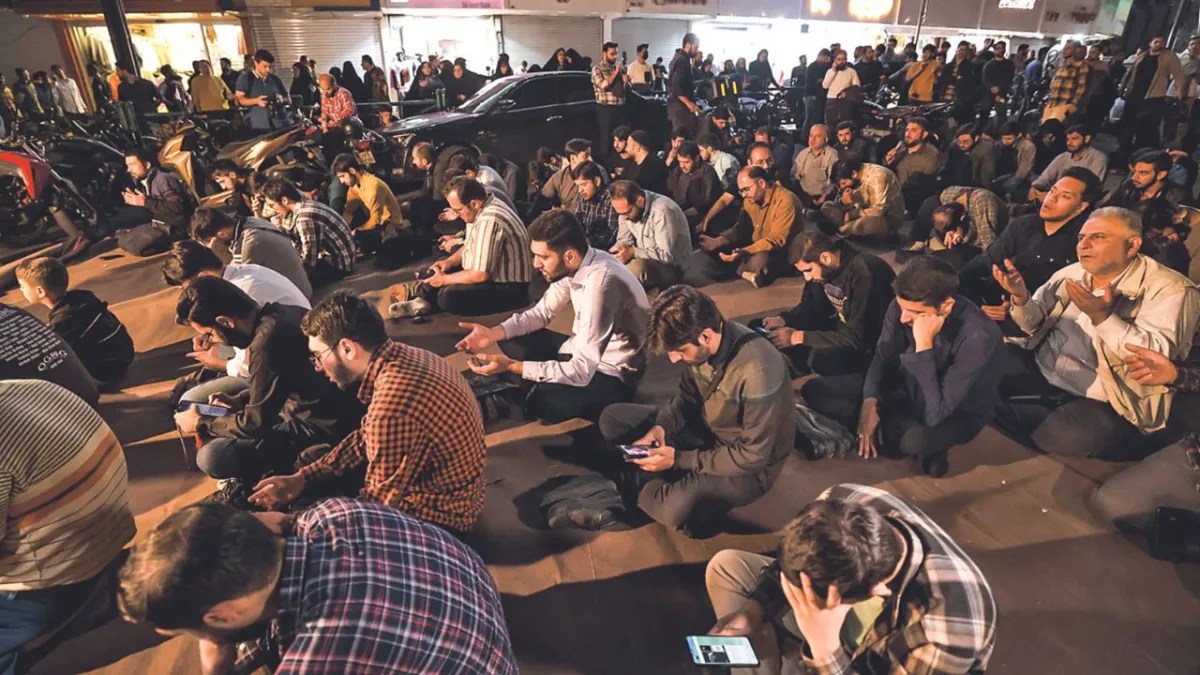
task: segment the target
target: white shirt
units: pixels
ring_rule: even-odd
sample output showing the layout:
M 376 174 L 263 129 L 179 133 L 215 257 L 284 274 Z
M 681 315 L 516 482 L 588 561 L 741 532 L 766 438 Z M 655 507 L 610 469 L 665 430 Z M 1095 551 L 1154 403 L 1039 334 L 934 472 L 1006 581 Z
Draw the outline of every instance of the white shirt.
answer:
M 510 199 L 516 197 L 508 192 L 508 184 L 496 170 L 489 166 L 480 164 L 476 177 L 476 180 L 486 188 L 493 188 L 508 195 Z
M 848 63 L 844 70 L 839 71 L 831 67 L 826 73 L 822 84 L 823 88 L 827 89 L 827 99 L 835 99 L 839 97 L 845 89 L 854 86 L 861 86 L 857 72 Z
M 646 205 L 639 221 L 633 221 L 624 216 L 619 217 L 617 242 L 636 247 L 635 258 L 655 260 L 673 265 L 684 270 L 691 257 L 691 236 L 686 217 L 678 205 L 668 197 L 646 190 Z
M 58 96 L 59 104 L 65 113 L 70 114 L 86 114 L 87 110 L 86 105 L 76 82 L 68 77 L 63 79 L 57 80 L 53 83 L 54 89 Z
M 294 284 L 281 274 L 269 268 L 253 264 L 230 264 L 225 267 L 222 278 L 243 291 L 260 306 L 271 303 L 299 306 L 306 309 L 311 309 L 311 303 Z M 250 377 L 246 361 L 246 349 L 234 348 L 235 355 L 227 362 L 226 372 L 229 376 L 245 378 Z
M 537 304 L 524 312 L 515 314 L 501 324 L 507 339 L 528 334 L 547 326 L 559 312 L 570 306 L 574 308 L 572 335 L 560 348 L 558 353 L 572 356 L 568 361 L 523 362 L 522 377 L 537 382 L 550 382 L 580 387 L 588 385 L 596 372 L 618 378 L 631 387 L 636 385 L 645 367 L 644 343 L 648 321 L 649 305 L 644 289 L 634 275 L 611 254 L 590 247 L 575 275 L 553 282 Z
M 710 162 L 722 183 L 723 187 L 728 188 L 736 186 L 736 175 L 739 171 L 740 167 L 737 159 L 731 154 L 721 150 L 717 150 L 713 155 Z
M 643 63 L 639 61 L 635 61 L 627 66 L 627 73 L 630 79 L 631 85 L 648 85 L 652 83 L 653 79 L 653 71 L 650 63 Z

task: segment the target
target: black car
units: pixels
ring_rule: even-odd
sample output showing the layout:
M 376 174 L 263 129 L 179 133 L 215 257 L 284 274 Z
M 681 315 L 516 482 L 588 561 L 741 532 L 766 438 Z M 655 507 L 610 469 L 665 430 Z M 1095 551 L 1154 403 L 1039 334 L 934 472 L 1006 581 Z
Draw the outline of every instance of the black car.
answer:
M 455 109 L 409 117 L 383 132 L 396 151 L 396 167 L 406 167 L 406 177 L 413 178 L 411 166 L 411 148 L 419 142 L 431 142 L 437 152 L 435 178 L 451 157 L 466 152 L 496 154 L 521 166 L 534 159 L 539 147 L 546 146 L 561 154 L 566 142 L 574 137 L 596 140 L 597 128 L 594 94 L 589 73 L 577 71 L 517 75 L 490 82 Z M 626 96 L 627 114 L 631 128 L 649 131 L 656 143 L 665 146 L 669 139 L 664 97 L 653 94 L 629 91 Z

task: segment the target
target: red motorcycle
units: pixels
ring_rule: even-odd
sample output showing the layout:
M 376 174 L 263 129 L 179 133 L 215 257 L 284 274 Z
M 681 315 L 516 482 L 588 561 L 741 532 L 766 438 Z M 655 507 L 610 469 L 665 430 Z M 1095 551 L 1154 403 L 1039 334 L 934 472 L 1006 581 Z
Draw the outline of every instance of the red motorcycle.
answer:
M 12 247 L 21 248 L 44 242 L 58 241 L 65 235 L 66 240 L 57 257 L 68 258 L 82 252 L 88 244 L 88 237 L 98 232 L 98 216 L 95 209 L 70 180 L 60 175 L 28 141 L 17 141 L 0 149 L 0 241 Z M 52 231 L 55 226 L 60 232 Z

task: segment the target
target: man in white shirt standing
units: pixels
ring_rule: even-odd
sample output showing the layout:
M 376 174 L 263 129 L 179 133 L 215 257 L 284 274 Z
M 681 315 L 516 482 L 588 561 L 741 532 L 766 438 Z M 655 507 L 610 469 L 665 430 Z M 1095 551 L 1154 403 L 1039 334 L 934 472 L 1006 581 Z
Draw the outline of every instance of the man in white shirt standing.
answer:
M 637 47 L 637 54 L 635 62 L 627 66 L 627 72 L 631 86 L 636 89 L 647 90 L 650 88 L 653 82 L 653 71 L 652 67 L 648 61 L 649 50 L 649 44 L 639 44 Z
M 64 112 L 69 115 L 86 115 L 88 110 L 77 83 L 67 76 L 63 68 L 59 65 L 52 65 L 51 70 L 54 77 L 53 87 L 58 96 L 58 101 Z
M 680 207 L 664 195 L 644 190 L 632 181 L 620 180 L 614 182 L 610 189 L 611 203 L 619 218 L 616 245 L 610 250 L 647 289 L 664 288 L 679 282 L 685 272 L 691 253 L 691 241 L 687 218 Z
M 855 103 L 847 90 L 853 88 L 861 90 L 861 83 L 855 69 L 848 64 L 847 53 L 840 49 L 834 55 L 832 65 L 826 73 L 822 82 L 822 87 L 827 90 L 826 95 L 826 106 L 825 123 L 828 128 L 835 128 L 842 121 L 846 120 L 853 121 Z
M 480 324 L 459 323 L 471 332 L 457 344 L 457 349 L 472 354 L 470 369 L 481 376 L 505 373 L 519 376 L 531 386 L 526 402 L 527 414 L 551 425 L 579 416 L 594 421 L 608 404 L 631 401 L 645 367 L 644 343 L 649 307 L 645 292 L 628 268 L 609 253 L 590 247 L 585 233 L 574 213 L 558 208 L 540 215 L 528 228 L 534 265 L 551 284 L 534 308 L 515 314 L 498 326 L 489 328 Z M 571 337 L 545 328 L 568 304 L 574 310 Z M 480 353 L 497 343 L 504 354 Z

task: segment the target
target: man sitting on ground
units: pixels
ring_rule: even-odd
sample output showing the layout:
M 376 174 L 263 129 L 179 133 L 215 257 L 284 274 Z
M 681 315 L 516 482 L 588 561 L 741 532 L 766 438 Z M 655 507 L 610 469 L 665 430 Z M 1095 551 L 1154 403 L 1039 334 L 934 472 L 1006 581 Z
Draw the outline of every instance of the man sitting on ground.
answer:
M 608 250 L 615 245 L 619 224 L 619 217 L 613 208 L 610 194 L 605 183 L 606 176 L 602 167 L 594 162 L 585 162 L 574 171 L 575 181 L 578 192 L 578 198 L 573 212 L 579 220 L 586 234 L 590 245 L 603 250 Z
M 1034 293 L 1030 291 L 1019 269 L 1009 259 L 993 269 L 996 280 L 1011 298 L 1010 316 L 1030 338 L 1025 349 L 1011 349 L 1012 364 L 1001 387 L 1006 397 L 1021 395 L 1023 401 L 1010 400 L 1002 406 L 996 420 L 1004 431 L 1044 452 L 1111 459 L 1140 458 L 1147 450 L 1141 436 L 1165 429 L 1174 394 L 1162 386 L 1143 386 L 1132 379 L 1123 364 L 1129 344 L 1148 348 L 1176 361 L 1187 355 L 1200 318 L 1200 290 L 1187 278 L 1140 254 L 1142 228 L 1138 215 L 1120 207 L 1104 207 L 1093 212 L 1080 231 L 1077 248 L 1079 262 L 1061 269 Z M 1042 397 L 1042 401 L 1028 402 L 1031 397 Z
M 1163 151 L 1147 149 L 1134 154 L 1130 162 L 1129 177 L 1105 197 L 1101 204 L 1105 206 L 1116 206 L 1133 209 L 1143 202 L 1156 198 L 1163 198 L 1175 205 L 1183 203 L 1188 197 L 1181 189 L 1166 180 L 1172 165 L 1172 160 L 1169 154 Z
M 889 168 L 852 159 L 841 159 L 834 167 L 833 176 L 841 193 L 821 206 L 821 216 L 833 226 L 833 233 L 845 235 L 884 238 L 894 237 L 904 220 L 905 204 L 900 184 L 895 174 Z
M 341 392 L 313 369 L 300 323 L 305 308 L 271 303 L 261 306 L 228 281 L 203 275 L 187 283 L 176 307 L 177 322 L 190 327 L 211 344 L 246 349 L 249 388 L 237 394 L 214 394 L 208 402 L 230 409 L 224 416 L 202 415 L 195 406 L 176 414 L 175 422 L 182 434 L 197 434 L 205 441 L 196 458 L 198 467 L 213 478 L 238 480 L 251 486 L 268 471 L 291 473 L 299 452 L 312 445 L 340 442 L 362 416 L 362 406 L 351 395 Z M 227 484 L 232 495 L 240 486 L 236 482 Z
M 636 278 L 648 289 L 663 288 L 678 282 L 685 272 L 691 256 L 690 234 L 686 217 L 680 207 L 667 197 L 648 190 L 629 180 L 617 180 L 609 188 L 612 207 L 619 216 L 617 242 L 610 251 L 621 262 L 627 265 Z
M 0 303 L 0 334 L 7 344 L 18 345 L 22 348 L 0 350 L 0 380 L 34 379 L 47 381 L 64 387 L 94 408 L 97 406 L 99 395 L 95 381 L 72 348 L 48 326 L 23 309 Z
M 710 164 L 713 168 L 721 182 L 723 188 L 728 188 L 736 184 L 736 175 L 740 168 L 738 161 L 734 156 L 723 150 L 717 137 L 711 134 L 702 134 L 696 142 L 700 152 L 701 159 Z
M 289 475 L 269 477 L 257 485 L 250 501 L 275 510 L 294 501 L 308 487 L 342 476 L 365 465 L 367 475 L 359 498 L 399 508 L 410 515 L 457 532 L 468 532 L 483 510 L 485 449 L 483 423 L 478 403 L 463 376 L 435 354 L 388 339 L 383 319 L 369 302 L 348 291 L 338 291 L 304 316 L 301 327 L 306 335 L 313 364 L 343 391 L 354 392 L 367 410 L 360 427 L 325 455 Z
M 885 157 L 884 163 L 895 172 L 903 193 L 907 211 L 915 215 L 923 201 L 936 191 L 936 178 L 940 172 L 940 155 L 937 149 L 929 142 L 930 128 L 928 121 L 922 117 L 914 117 L 906 124 L 902 144 L 889 151 Z
M 847 120 L 836 124 L 836 136 L 837 142 L 834 148 L 838 153 L 840 159 L 847 159 L 853 157 L 863 162 L 871 158 L 871 147 L 868 140 L 858 135 L 854 123 Z
M 666 195 L 668 171 L 664 161 L 654 152 L 652 139 L 649 133 L 643 130 L 632 131 L 627 142 L 627 150 L 633 163 L 623 174 L 622 178 L 633 182 L 646 191 Z
M 806 282 L 800 302 L 792 310 L 762 320 L 761 327 L 771 332 L 771 341 L 790 359 L 795 372 L 837 375 L 865 371 L 870 361 L 887 311 L 895 296 L 892 286 L 895 275 L 890 265 L 876 255 L 860 252 L 843 239 L 834 239 L 822 233 L 808 233 L 797 238 L 792 248 L 796 251 L 794 265 L 803 275 Z
M 126 170 L 135 183 L 133 190 L 127 189 L 122 193 L 125 206 L 118 208 L 116 213 L 108 221 L 112 229 L 129 228 L 156 220 L 166 225 L 173 239 L 187 236 L 187 226 L 194 203 L 184 184 L 172 174 L 162 171 L 153 152 L 142 148 L 134 148 L 126 152 L 125 160 Z
M 407 261 L 395 259 L 393 252 L 387 251 L 389 240 L 394 239 L 405 226 L 400 207 L 390 187 L 382 180 L 362 167 L 357 158 L 347 152 L 336 156 L 331 165 L 331 170 L 339 182 L 348 188 L 343 216 L 345 221 L 354 226 L 355 238 L 361 250 L 369 256 L 379 252 L 382 258 L 387 253 L 390 258 L 388 268 Z
M 1008 220 L 1008 207 L 1000 198 L 986 188 L 975 188 L 967 186 L 956 185 L 944 189 L 936 197 L 930 197 L 922 206 L 910 232 L 914 244 L 907 250 L 918 251 L 931 248 L 928 243 L 940 243 L 934 249 L 952 248 L 957 244 L 966 244 L 976 247 L 988 247 L 1004 228 Z M 957 204 L 961 209 L 964 216 L 964 228 L 948 241 L 942 236 L 944 232 L 933 227 L 932 211 L 940 207 Z
M 224 191 L 232 192 L 233 205 L 238 216 L 249 216 L 262 217 L 262 210 L 263 202 L 260 195 L 256 194 L 252 187 L 252 171 L 240 166 L 231 159 L 223 158 L 215 161 L 210 170 L 211 179 Z
M 114 433 L 90 405 L 61 386 L 46 381 L 21 379 L 0 381 L 0 437 L 5 440 L 0 459 L 0 545 L 0 610 L 5 613 L 3 636 L 0 640 L 0 671 L 11 673 L 28 669 L 20 656 L 21 647 L 61 626 L 64 620 L 76 614 L 105 581 L 107 568 L 118 558 L 136 530 L 127 495 L 128 479 L 124 452 Z
M 624 177 L 625 173 L 633 164 L 628 148 L 628 140 L 632 131 L 630 126 L 619 126 L 613 130 L 612 145 L 612 151 L 609 155 L 607 168 L 613 179 Z
M 312 286 L 318 288 L 326 284 L 343 278 L 353 271 L 356 247 L 353 234 L 343 217 L 328 206 L 314 200 L 305 198 L 295 184 L 286 179 L 276 178 L 267 181 L 261 192 L 269 208 L 283 215 L 280 224 L 283 231 L 289 235 L 297 249 Z
M 1028 198 L 1032 202 L 1039 202 L 1044 199 L 1052 186 L 1062 177 L 1069 168 L 1079 166 L 1091 171 L 1102 183 L 1107 174 L 1108 158 L 1106 154 L 1090 146 L 1092 136 L 1083 124 L 1075 124 L 1066 129 L 1066 151 L 1056 156 L 1031 185 Z
M 706 574 L 707 591 L 718 619 L 710 634 L 749 637 L 765 672 L 913 672 L 947 675 L 985 672 L 993 651 L 998 613 L 990 586 L 978 567 L 940 525 L 914 505 L 876 488 L 844 483 L 826 490 L 783 529 L 778 559 L 736 550 L 721 550 L 709 563 Z
M 744 218 L 739 218 L 735 226 L 715 237 L 700 235 L 699 241 L 701 249 L 719 260 L 711 275 L 718 279 L 737 276 L 747 280 L 757 288 L 765 285 L 786 272 L 788 265 L 786 252 L 793 238 L 803 226 L 803 207 L 798 197 L 792 192 L 774 181 L 766 170 L 751 165 L 738 173 L 738 187 L 743 199 Z
M 837 151 L 828 146 L 828 128 L 822 124 L 814 124 L 809 133 L 808 146 L 799 152 L 795 160 L 792 175 L 794 182 L 800 189 L 800 197 L 807 208 L 819 209 L 830 196 L 833 186 L 831 178 L 834 165 L 839 159 Z
M 351 499 L 327 499 L 297 516 L 241 513 L 221 504 L 197 504 L 175 512 L 149 532 L 121 568 L 117 604 L 125 621 L 148 624 L 161 633 L 198 638 L 201 659 L 208 673 L 253 672 L 273 666 L 274 672 L 463 672 L 514 675 L 517 669 L 498 592 L 480 557 L 447 532 L 389 507 Z M 253 641 L 241 654 L 238 641 Z
M 966 124 L 956 130 L 956 147 L 951 149 L 943 175 L 946 181 L 951 184 L 990 188 L 994 182 L 997 160 L 997 151 L 994 141 L 980 134 L 974 124 Z
M 511 202 L 514 196 L 509 190 L 508 182 L 493 168 L 485 164 L 481 164 L 469 154 L 463 153 L 452 157 L 447 164 L 447 171 L 458 172 L 481 183 L 484 187 L 502 194 L 508 197 L 507 201 Z
M 781 471 L 787 455 L 793 451 L 796 425 L 793 395 L 785 362 L 769 342 L 742 324 L 725 319 L 711 298 L 690 286 L 674 286 L 662 292 L 651 308 L 647 339 L 648 348 L 686 366 L 681 376 L 678 394 L 664 407 L 629 403 L 609 406 L 598 421 L 600 430 L 607 442 L 649 447 L 649 456 L 637 460 L 636 503 L 645 514 L 670 528 L 687 528 L 692 535 L 709 534 L 726 510 L 753 502 L 771 488 Z
M 126 373 L 134 358 L 134 345 L 124 325 L 94 293 L 83 289 L 69 290 L 69 275 L 66 266 L 56 258 L 29 258 L 16 265 L 15 274 L 22 294 L 28 302 L 50 308 L 49 325 L 76 353 L 94 379 L 102 386 L 116 382 Z M 32 335 L 12 335 L 13 339 L 32 340 Z
M 736 204 L 740 206 L 742 202 L 735 174 L 731 183 L 715 202 L 696 229 L 697 234 L 704 234 L 710 232 L 722 231 L 732 225 L 736 219 L 745 219 L 745 214 L 739 209 L 729 210 L 730 206 Z M 775 176 L 769 145 L 756 143 L 749 146 L 747 166 L 756 166 L 768 172 L 770 176 Z
M 681 144 L 676 153 L 676 161 L 669 174 L 667 195 L 683 210 L 688 222 L 689 230 L 695 227 L 707 213 L 722 191 L 720 180 L 712 166 L 701 160 L 699 146 L 691 141 L 686 141 Z
M 1000 140 L 1004 150 L 1011 155 L 1012 172 L 999 176 L 992 188 L 998 195 L 1011 201 L 1019 200 L 1020 195 L 1025 194 L 1028 186 L 1033 178 L 1034 163 L 1037 157 L 1037 147 L 1022 129 L 1020 124 L 1014 120 L 1005 123 L 1000 130 Z
M 821 377 L 805 383 L 800 394 L 811 407 L 857 431 L 859 456 L 869 459 L 883 453 L 914 459 L 921 473 L 937 478 L 947 474 L 949 448 L 971 441 L 992 418 L 997 399 L 997 383 L 1000 377 L 1002 335 L 996 325 L 975 305 L 956 293 L 959 278 L 946 262 L 925 255 L 909 261 L 897 275 L 895 283 L 896 298 L 887 311 L 873 358 L 866 374 Z
M 559 206 L 569 210 L 575 209 L 578 198 L 578 194 L 572 171 L 586 162 L 593 161 L 592 142 L 586 139 L 577 138 L 567 141 L 564 150 L 568 161 L 546 181 L 541 190 L 541 196 L 549 201 L 549 207 Z
M 475 316 L 509 310 L 527 305 L 532 272 L 528 252 L 528 234 L 518 215 L 502 201 L 488 193 L 478 181 L 461 176 L 450 181 L 445 192 L 450 207 L 467 225 L 463 246 L 447 257 L 433 262 L 425 279 L 391 287 L 389 314 L 392 318 L 424 315 L 437 310 L 464 316 Z
M 308 298 L 312 296 L 312 286 L 296 248 L 287 234 L 266 221 L 258 218 L 230 217 L 220 210 L 206 207 L 197 209 L 191 220 L 192 238 L 208 247 L 220 258 L 235 264 L 253 264 L 268 268 L 284 276 Z
M 541 214 L 528 228 L 535 265 L 551 285 L 535 307 L 511 317 L 492 329 L 478 324 L 459 324 L 471 332 L 457 344 L 458 349 L 475 355 L 470 369 L 481 375 L 508 372 L 532 383 L 525 403 L 528 414 L 550 424 L 577 417 L 595 420 L 607 404 L 631 400 L 645 368 L 644 343 L 648 303 L 645 292 L 628 268 L 607 252 L 589 246 L 578 220 L 566 210 L 558 209 Z M 554 317 L 569 306 L 574 310 L 571 337 L 546 329 Z M 479 353 L 497 343 L 504 355 Z

